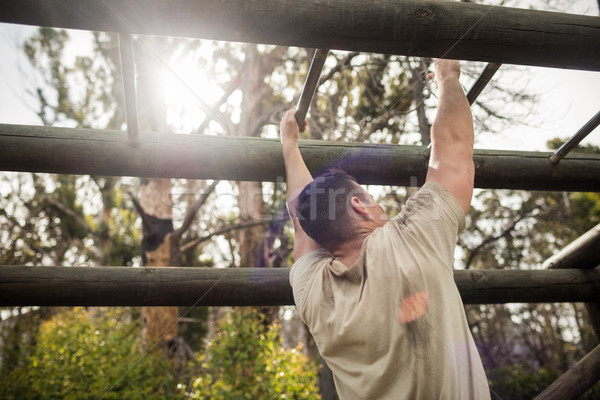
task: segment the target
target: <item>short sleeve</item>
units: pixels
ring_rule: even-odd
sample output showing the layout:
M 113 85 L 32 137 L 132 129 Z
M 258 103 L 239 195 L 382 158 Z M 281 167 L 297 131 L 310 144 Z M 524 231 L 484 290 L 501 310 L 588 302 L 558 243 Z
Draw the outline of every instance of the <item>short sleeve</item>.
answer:
M 307 292 L 309 292 L 314 280 L 317 276 L 318 270 L 331 258 L 331 254 L 327 251 L 323 249 L 318 249 L 301 256 L 292 266 L 290 272 L 289 278 L 293 293 L 294 301 L 301 317 L 305 323 L 305 313 L 307 306 Z
M 405 237 L 409 237 L 414 244 L 420 246 L 424 250 L 432 252 L 439 256 L 448 265 L 452 265 L 457 236 L 465 227 L 465 215 L 455 198 L 441 184 L 434 182 L 428 182 L 413 196 L 409 199 L 399 215 L 393 219 L 390 228 L 399 230 Z

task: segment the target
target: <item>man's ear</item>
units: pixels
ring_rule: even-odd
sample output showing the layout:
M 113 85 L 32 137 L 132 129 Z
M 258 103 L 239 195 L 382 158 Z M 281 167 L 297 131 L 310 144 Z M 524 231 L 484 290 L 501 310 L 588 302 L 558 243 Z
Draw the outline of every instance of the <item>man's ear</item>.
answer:
M 364 204 L 357 196 L 352 196 L 351 199 L 350 203 L 352 208 L 358 215 L 363 216 L 368 216 L 369 214 L 368 210 L 365 206 L 365 202 Z

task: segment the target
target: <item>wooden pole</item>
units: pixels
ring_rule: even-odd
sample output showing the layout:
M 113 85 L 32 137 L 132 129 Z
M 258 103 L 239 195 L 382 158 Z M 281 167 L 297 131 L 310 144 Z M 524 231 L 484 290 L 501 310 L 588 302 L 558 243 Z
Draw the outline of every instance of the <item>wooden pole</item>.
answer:
M 317 49 L 314 54 L 300 98 L 297 107 L 295 117 L 301 132 L 305 130 L 305 119 L 312 100 L 316 91 L 321 73 L 328 54 L 330 50 L 324 49 Z
M 575 365 L 560 377 L 540 394 L 534 400 L 573 400 L 578 398 L 600 380 L 600 346 L 598 346 Z
M 221 306 L 292 305 L 293 299 L 289 279 L 289 269 L 269 268 L 190 268 L 172 267 L 166 268 L 152 267 L 138 268 L 116 267 L 51 267 L 1 266 L 0 271 L 0 306 L 76 306 L 190 306 L 194 305 Z M 505 303 L 512 302 L 555 302 L 600 301 L 600 271 L 565 270 L 509 271 L 460 271 L 455 271 L 455 280 L 465 304 Z
M 592 117 L 584 126 L 580 128 L 576 134 L 566 142 L 550 156 L 550 160 L 553 164 L 557 164 L 561 160 L 571 151 L 588 135 L 596 128 L 600 125 L 600 111 Z
M 494 63 L 487 64 L 482 73 L 478 78 L 469 91 L 466 96 L 470 105 L 472 105 L 483 90 L 491 80 L 502 64 Z
M 249 137 L 227 137 L 177 134 L 140 133 L 140 144 L 134 147 L 127 145 L 128 136 L 124 132 L 67 128 L 55 128 L 0 124 L 0 170 L 73 174 L 158 177 L 247 181 L 279 181 L 285 176 L 280 140 Z M 476 150 L 474 157 L 476 171 L 475 186 L 481 188 L 500 188 L 537 190 L 600 191 L 600 154 L 572 154 L 555 167 L 551 165 L 546 152 L 521 152 L 494 150 Z M 334 165 L 345 169 L 362 183 L 393 185 L 422 185 L 428 165 L 424 147 L 376 144 L 315 141 L 300 141 L 301 152 L 311 172 L 317 173 L 326 167 Z
M 0 22 L 90 30 L 210 39 L 229 41 L 395 54 L 565 68 L 600 70 L 600 18 L 595 17 L 458 2 L 431 0 L 373 1 L 361 0 L 312 0 L 309 4 L 292 0 L 221 0 L 217 1 L 195 0 L 153 0 L 149 6 L 148 0 L 20 0 L 0 2 Z
M 130 145 L 135 145 L 139 144 L 139 133 L 138 110 L 135 71 L 135 67 L 133 43 L 133 39 L 131 34 L 118 34 L 118 41 L 119 47 L 124 100 L 128 136 Z
M 590 270 L 598 267 L 600 264 L 600 224 L 599 224 L 568 245 L 559 252 L 547 260 L 543 265 L 546 268 L 557 269 L 580 268 Z M 597 338 L 600 340 L 600 303 L 587 302 L 585 306 L 589 316 L 592 327 Z
M 543 267 L 552 269 L 573 268 L 592 269 L 600 265 L 600 223 L 572 242 L 553 256 L 544 262 Z

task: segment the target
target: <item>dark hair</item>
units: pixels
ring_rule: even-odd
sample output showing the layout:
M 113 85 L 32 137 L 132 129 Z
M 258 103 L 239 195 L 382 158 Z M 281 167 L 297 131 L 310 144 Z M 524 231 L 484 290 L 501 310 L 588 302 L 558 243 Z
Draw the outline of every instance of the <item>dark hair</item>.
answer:
M 339 168 L 332 168 L 325 171 L 305 187 L 299 195 L 295 209 L 296 215 L 303 230 L 316 242 L 328 250 L 332 250 L 338 245 L 350 239 L 354 233 L 354 221 L 349 213 L 350 201 L 354 195 L 365 201 L 366 197 L 356 184 L 356 179 Z

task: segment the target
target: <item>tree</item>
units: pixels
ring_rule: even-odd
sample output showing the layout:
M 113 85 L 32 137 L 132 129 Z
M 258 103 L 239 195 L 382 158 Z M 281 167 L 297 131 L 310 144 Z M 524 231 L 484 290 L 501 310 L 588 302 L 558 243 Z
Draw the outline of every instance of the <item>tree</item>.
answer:
M 565 371 L 598 344 L 582 304 L 523 304 L 519 305 L 478 305 L 466 306 L 469 323 L 492 382 L 492 388 L 502 397 L 528 398 L 540 392 L 561 373 Z M 464 250 L 463 262 L 464 268 L 490 269 L 538 269 L 545 260 L 600 222 L 600 196 L 596 193 L 499 191 L 480 191 L 475 197 L 475 202 L 468 217 L 467 230 L 461 237 L 461 244 Z M 599 152 L 598 147 L 584 146 L 574 150 L 581 152 Z M 563 140 L 555 139 L 548 143 L 549 149 L 556 149 L 562 144 Z

